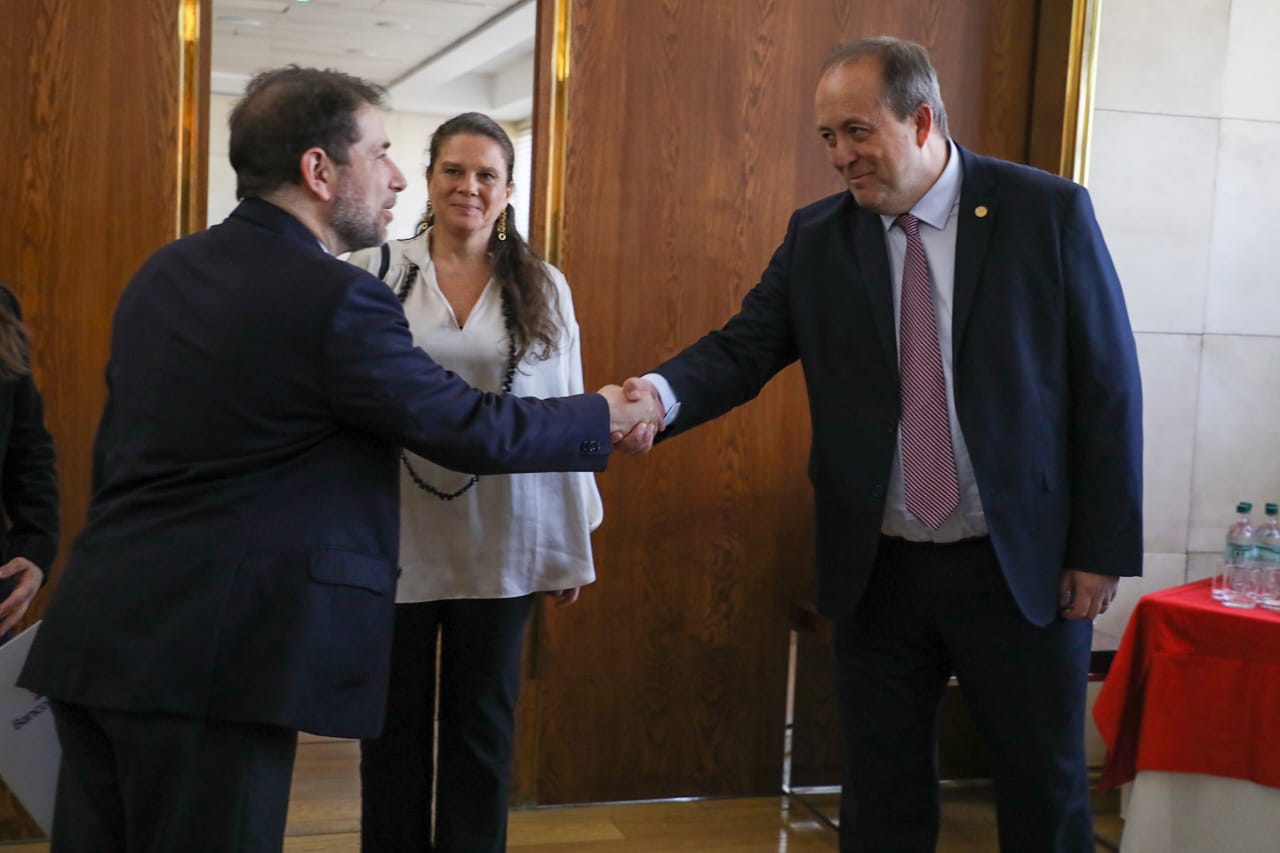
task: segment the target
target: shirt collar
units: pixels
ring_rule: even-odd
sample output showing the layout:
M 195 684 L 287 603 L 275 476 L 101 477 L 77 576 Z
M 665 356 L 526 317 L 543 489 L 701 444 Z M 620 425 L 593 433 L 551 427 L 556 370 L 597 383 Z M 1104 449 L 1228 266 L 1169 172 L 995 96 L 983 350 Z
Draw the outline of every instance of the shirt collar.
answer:
M 955 144 L 948 138 L 948 159 L 943 171 L 933 185 L 917 203 L 909 211 L 920 220 L 939 230 L 944 229 L 951 212 L 958 204 L 962 181 L 962 170 L 959 156 Z M 897 217 L 893 215 L 880 215 L 886 232 L 892 227 Z

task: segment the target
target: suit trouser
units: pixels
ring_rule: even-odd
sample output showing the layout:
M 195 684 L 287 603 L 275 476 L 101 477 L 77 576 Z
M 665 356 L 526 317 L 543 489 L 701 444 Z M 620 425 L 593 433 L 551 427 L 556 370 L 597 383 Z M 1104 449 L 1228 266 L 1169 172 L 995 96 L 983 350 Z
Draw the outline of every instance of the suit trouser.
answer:
M 266 853 L 281 850 L 298 732 L 281 727 L 147 713 L 122 712 L 87 707 L 54 700 L 51 704 L 62 752 L 53 823 L 51 853 L 188 853 Z
M 405 851 L 435 851 L 439 853 L 500 853 L 505 850 L 514 741 L 514 713 L 519 690 L 523 633 L 534 595 L 508 599 L 461 599 L 397 605 L 386 721 L 381 737 L 361 742 L 362 815 L 361 834 L 364 853 L 399 853 Z M 437 637 L 439 641 L 438 702 L 438 745 L 434 738 L 437 698 Z M 433 772 L 435 776 L 435 832 L 431 833 Z
M 1085 696 L 1092 628 L 1088 621 L 1057 621 L 1040 629 L 1028 623 L 1017 608 L 987 538 L 947 545 L 916 544 L 883 537 L 867 591 L 853 612 L 835 621 L 836 682 L 846 744 L 841 809 L 841 851 L 934 851 L 940 824 L 936 731 L 946 684 L 954 672 L 984 746 L 994 780 L 1002 852 L 1094 851 L 1084 752 Z

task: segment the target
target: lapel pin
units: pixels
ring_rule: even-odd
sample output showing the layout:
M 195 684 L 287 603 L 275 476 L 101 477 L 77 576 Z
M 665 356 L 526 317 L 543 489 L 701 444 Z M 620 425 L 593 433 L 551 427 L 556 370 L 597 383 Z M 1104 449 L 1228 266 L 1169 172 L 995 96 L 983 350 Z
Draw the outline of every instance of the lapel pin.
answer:
M 984 205 L 980 205 L 975 208 L 974 213 L 978 218 L 985 218 L 988 214 L 988 208 Z

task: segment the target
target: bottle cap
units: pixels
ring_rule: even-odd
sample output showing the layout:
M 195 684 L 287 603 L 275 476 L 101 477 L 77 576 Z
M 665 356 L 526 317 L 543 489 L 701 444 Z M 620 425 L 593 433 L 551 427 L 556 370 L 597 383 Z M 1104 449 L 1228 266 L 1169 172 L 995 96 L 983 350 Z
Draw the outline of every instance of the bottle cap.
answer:
M 1252 508 L 1251 502 L 1246 501 L 1242 501 L 1237 504 L 1236 511 L 1241 514 L 1250 512 Z

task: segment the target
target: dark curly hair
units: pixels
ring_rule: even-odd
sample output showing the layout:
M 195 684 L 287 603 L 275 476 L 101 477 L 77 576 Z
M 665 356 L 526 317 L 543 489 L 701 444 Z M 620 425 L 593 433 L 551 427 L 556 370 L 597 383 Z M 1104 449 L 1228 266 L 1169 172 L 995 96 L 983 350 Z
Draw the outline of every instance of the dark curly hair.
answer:
M 337 165 L 349 163 L 349 148 L 361 138 L 355 115 L 363 105 L 382 107 L 386 92 L 377 85 L 338 71 L 289 66 L 260 73 L 249 82 L 244 95 L 230 113 L 230 161 L 237 175 L 237 198 L 260 197 L 286 185 L 300 182 L 300 156 L 310 148 L 321 147 Z
M 12 293 L 4 284 L 0 284 L 0 381 L 7 381 L 29 375 L 31 371 L 28 362 L 29 335 L 18 311 L 17 302 Z
M 532 352 L 536 359 L 544 360 L 556 352 L 561 318 L 557 292 L 549 272 L 516 228 L 514 207 L 508 203 L 506 210 L 506 240 L 499 240 L 495 229 L 489 239 L 489 254 L 493 261 L 495 278 L 502 289 L 507 303 L 513 310 L 513 330 L 518 360 Z M 511 186 L 515 156 L 514 147 L 508 135 L 497 122 L 482 113 L 468 112 L 450 118 L 439 126 L 430 138 L 427 174 L 431 174 L 442 144 L 455 135 L 481 135 L 494 140 L 502 148 L 507 169 L 507 184 Z M 421 225 L 430 226 L 433 218 L 429 208 Z

